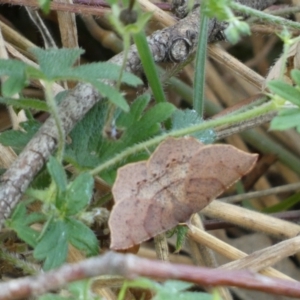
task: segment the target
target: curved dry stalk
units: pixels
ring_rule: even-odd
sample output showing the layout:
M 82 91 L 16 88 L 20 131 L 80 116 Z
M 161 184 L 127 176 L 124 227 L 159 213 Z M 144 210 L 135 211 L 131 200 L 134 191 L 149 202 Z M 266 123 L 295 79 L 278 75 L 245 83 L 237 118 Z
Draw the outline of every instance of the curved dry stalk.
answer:
M 221 219 L 237 225 L 252 231 L 262 232 L 281 239 L 287 238 L 291 238 L 297 236 L 300 232 L 300 226 L 287 221 L 282 220 L 260 213 L 230 204 L 215 200 L 202 210 L 203 214 L 211 218 Z
M 218 264 L 216 259 L 215 254 L 210 248 L 200 243 L 198 243 L 192 239 L 189 239 L 189 244 L 192 258 L 196 265 L 201 266 L 202 264 L 207 267 L 213 268 L 217 268 Z M 200 214 L 194 214 L 191 219 L 191 223 L 199 230 L 203 231 L 204 229 L 203 223 L 199 215 Z M 218 287 L 217 290 L 223 300 L 232 300 L 232 296 L 227 288 L 223 287 Z
M 254 271 L 259 271 L 275 264 L 284 258 L 291 256 L 298 252 L 300 247 L 300 237 L 298 236 L 293 238 L 286 240 L 277 244 L 252 253 L 245 257 L 226 264 L 220 267 L 222 269 L 232 270 L 237 269 L 250 269 Z
M 227 258 L 233 260 L 237 260 L 242 259 L 248 257 L 248 255 L 240 250 L 230 245 L 210 234 L 204 231 L 200 230 L 194 226 L 190 226 L 190 230 L 188 232 L 188 237 L 201 244 L 206 246 Z M 269 276 L 283 279 L 294 280 L 294 279 L 286 275 L 271 267 L 268 267 L 260 271 L 261 274 Z
M 219 46 L 217 45 L 209 45 L 208 48 L 208 52 L 211 58 L 212 58 L 221 64 L 222 64 L 234 72 L 235 72 L 244 79 L 251 84 L 260 90 L 262 89 L 262 85 L 264 82 L 265 78 L 260 75 L 256 72 L 251 69 L 243 63 L 229 54 Z
M 272 188 L 266 190 L 251 192 L 249 192 L 245 194 L 240 194 L 238 195 L 221 198 L 217 199 L 220 201 L 231 203 L 242 202 L 240 201 L 256 198 L 270 195 L 277 194 L 285 192 L 289 192 L 296 191 L 300 189 L 300 183 L 291 183 L 293 184 L 289 184 Z

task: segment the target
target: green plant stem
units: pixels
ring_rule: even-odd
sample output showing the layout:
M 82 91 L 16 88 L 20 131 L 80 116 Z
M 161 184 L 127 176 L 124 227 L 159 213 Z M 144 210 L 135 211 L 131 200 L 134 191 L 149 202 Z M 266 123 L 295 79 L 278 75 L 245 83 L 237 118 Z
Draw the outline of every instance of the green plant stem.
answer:
M 271 15 L 278 16 L 282 16 L 289 15 L 293 14 L 298 13 L 300 12 L 300 6 L 296 6 L 292 7 L 285 7 L 277 10 L 271 11 L 266 12 Z M 247 23 L 250 24 L 259 21 L 259 18 L 255 17 L 251 17 L 250 19 L 247 19 Z
M 205 9 L 202 5 L 200 8 L 200 18 L 201 20 L 200 24 L 199 37 L 197 51 L 195 66 L 196 72 L 195 70 L 194 83 L 194 94 L 193 107 L 196 111 L 200 117 L 203 117 L 204 109 L 204 103 L 205 81 L 206 76 L 205 68 L 206 64 L 207 48 L 208 24 L 209 19 L 204 12 Z
M 147 77 L 148 81 L 153 93 L 155 99 L 157 103 L 163 102 L 167 102 L 162 86 L 161 82 L 160 82 L 157 70 L 151 53 L 149 47 L 145 34 L 143 31 L 141 31 L 132 35 L 137 48 L 142 64 L 145 73 Z
M 116 83 L 116 90 L 120 91 L 120 89 L 122 81 L 122 77 L 125 70 L 127 59 L 130 47 L 130 34 L 128 33 L 123 36 L 123 60 L 120 71 L 118 80 Z M 113 126 L 114 126 L 114 115 L 116 108 L 115 104 L 114 104 L 110 102 L 108 105 L 108 112 L 104 128 L 109 128 Z
M 259 18 L 259 19 L 268 23 L 271 23 L 276 24 L 281 26 L 285 26 L 293 29 L 300 30 L 300 23 L 299 23 L 285 19 L 284 18 L 268 14 L 263 12 L 238 3 L 231 0 L 230 4 L 230 8 L 241 13 L 245 15 L 248 15 Z
M 60 118 L 57 105 L 55 101 L 54 95 L 52 91 L 52 82 L 45 81 L 45 92 L 46 100 L 58 131 L 58 140 L 57 155 L 57 159 L 61 162 L 63 157 L 65 144 L 65 134 L 62 122 Z
M 221 118 L 210 120 L 200 124 L 193 125 L 189 127 L 177 130 L 172 131 L 159 136 L 157 136 L 149 140 L 126 149 L 122 152 L 99 166 L 90 171 L 90 175 L 96 175 L 109 168 L 121 162 L 129 156 L 139 152 L 157 145 L 169 136 L 176 137 L 184 136 L 207 129 L 214 128 L 218 126 L 234 124 L 243 121 L 250 119 L 277 109 L 275 104 L 272 101 L 267 103 L 236 115 L 231 115 L 225 116 Z
M 251 129 L 244 132 L 239 133 L 244 140 L 249 144 L 263 153 L 275 153 L 278 157 L 279 161 L 280 161 L 295 172 L 296 174 L 300 175 L 300 159 L 292 153 L 283 147 L 273 140 L 267 135 L 260 132 L 256 129 Z M 208 101 L 206 103 L 206 110 L 209 115 L 214 115 L 222 110 L 221 106 Z
M 290 44 L 285 42 L 283 46 L 283 52 L 281 57 L 282 61 L 283 62 L 287 62 L 288 56 L 289 54 Z M 286 70 L 286 63 L 281 63 L 279 78 L 279 79 L 283 80 L 284 79 L 284 75 Z
M 122 77 L 125 70 L 127 59 L 130 47 L 130 34 L 128 33 L 123 36 L 123 46 L 124 44 L 123 51 L 123 60 L 117 84 L 116 85 L 117 90 L 120 90 L 121 83 L 122 81 Z

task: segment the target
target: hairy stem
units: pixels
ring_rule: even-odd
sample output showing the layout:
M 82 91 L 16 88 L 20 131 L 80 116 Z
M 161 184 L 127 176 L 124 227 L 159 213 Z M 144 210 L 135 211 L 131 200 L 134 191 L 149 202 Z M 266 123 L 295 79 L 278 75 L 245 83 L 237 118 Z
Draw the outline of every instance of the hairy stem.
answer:
M 149 140 L 126 149 L 122 152 L 113 158 L 104 163 L 90 171 L 91 175 L 96 175 L 107 169 L 108 169 L 124 160 L 126 158 L 131 155 L 152 147 L 155 146 L 169 136 L 178 137 L 187 135 L 207 129 L 214 128 L 218 126 L 225 125 L 233 124 L 253 118 L 257 117 L 259 115 L 265 114 L 271 111 L 275 111 L 276 107 L 273 102 L 269 102 L 248 111 L 235 115 L 224 116 L 224 117 L 208 121 L 200 124 L 193 125 L 183 129 L 175 130 L 153 138 Z
M 232 9 L 241 13 L 244 15 L 248 15 L 254 17 L 256 17 L 265 22 L 279 25 L 288 27 L 292 29 L 300 30 L 300 24 L 296 22 L 285 19 L 284 18 L 273 15 L 268 14 L 245 5 L 240 4 L 236 2 L 230 2 L 230 6 Z
M 52 90 L 52 83 L 50 82 L 45 82 L 45 92 L 46 100 L 53 118 L 58 131 L 58 136 L 57 153 L 57 157 L 58 161 L 62 161 L 64 152 L 65 142 L 65 134 L 63 124 L 61 119 L 59 115 L 58 108 Z

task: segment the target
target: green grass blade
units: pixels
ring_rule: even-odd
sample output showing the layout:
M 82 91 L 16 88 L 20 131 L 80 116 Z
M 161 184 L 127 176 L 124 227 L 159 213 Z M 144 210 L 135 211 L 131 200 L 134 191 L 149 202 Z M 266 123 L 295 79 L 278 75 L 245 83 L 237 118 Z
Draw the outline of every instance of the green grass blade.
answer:
M 163 102 L 167 101 L 160 81 L 151 52 L 148 45 L 146 37 L 144 32 L 140 32 L 133 35 L 134 41 L 137 47 L 140 58 L 141 59 L 142 65 L 155 99 L 157 103 Z
M 208 22 L 209 18 L 204 14 L 204 8 L 202 8 L 200 12 L 200 19 L 201 17 L 199 36 L 197 51 L 195 69 L 194 84 L 193 107 L 199 115 L 201 117 L 203 117 L 204 105 L 205 77 L 205 70 L 206 60 L 207 46 L 208 26 Z

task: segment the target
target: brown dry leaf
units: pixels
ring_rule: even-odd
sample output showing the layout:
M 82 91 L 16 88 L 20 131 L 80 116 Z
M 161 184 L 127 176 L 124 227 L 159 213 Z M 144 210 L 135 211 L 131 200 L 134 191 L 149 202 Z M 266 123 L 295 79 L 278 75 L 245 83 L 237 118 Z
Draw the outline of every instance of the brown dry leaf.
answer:
M 112 190 L 115 202 L 109 221 L 109 225 L 111 232 L 111 249 L 125 249 L 146 240 L 174 227 L 180 223 L 188 221 L 192 214 L 201 210 L 228 187 L 238 180 L 253 167 L 257 159 L 257 154 L 248 154 L 229 145 L 211 145 L 205 146 L 196 139 L 191 137 L 185 138 L 169 138 L 159 145 L 148 161 L 129 164 L 119 169 L 115 183 Z

